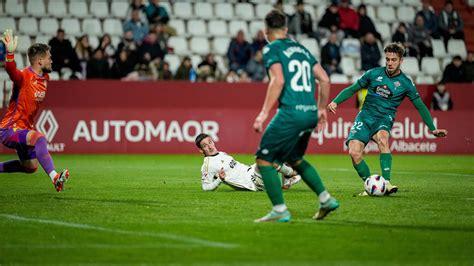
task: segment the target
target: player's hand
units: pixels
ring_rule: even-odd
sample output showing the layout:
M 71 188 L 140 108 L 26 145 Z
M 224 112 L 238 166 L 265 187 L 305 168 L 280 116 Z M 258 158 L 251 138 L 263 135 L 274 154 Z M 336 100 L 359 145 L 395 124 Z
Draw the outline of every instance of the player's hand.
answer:
M 437 129 L 433 131 L 432 134 L 437 137 L 446 137 L 448 133 L 448 131 L 444 129 Z
M 221 168 L 218 173 L 220 179 L 223 180 L 224 180 L 226 175 L 225 174 L 224 168 Z
M 11 29 L 6 29 L 1 39 L 1 40 L 5 45 L 7 52 L 12 53 L 14 53 L 17 47 L 18 43 L 18 36 L 13 36 L 12 31 Z
M 336 113 L 337 105 L 338 107 L 337 103 L 333 102 L 331 102 L 327 107 L 327 109 L 331 112 L 335 114 Z
M 253 125 L 254 130 L 259 133 L 263 132 L 263 124 L 267 118 L 269 116 L 266 113 L 262 112 L 256 117 L 254 124 Z
M 318 116 L 317 133 L 322 132 L 322 131 L 325 127 L 327 123 L 327 113 L 325 109 L 322 109 L 318 110 Z

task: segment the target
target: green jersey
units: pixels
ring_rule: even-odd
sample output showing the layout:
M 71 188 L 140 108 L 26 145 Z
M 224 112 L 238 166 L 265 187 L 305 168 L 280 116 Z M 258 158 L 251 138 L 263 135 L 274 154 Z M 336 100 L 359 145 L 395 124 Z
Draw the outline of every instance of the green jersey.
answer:
M 281 94 L 279 98 L 279 107 L 299 110 L 304 111 L 313 111 L 317 110 L 315 99 L 315 79 L 313 71 L 313 66 L 318 63 L 317 61 L 305 47 L 298 43 L 290 39 L 278 39 L 263 47 L 263 60 L 267 71 L 274 63 L 280 63 L 282 67 L 285 83 Z
M 367 88 L 368 92 L 363 105 L 361 113 L 369 114 L 371 116 L 383 117 L 389 115 L 394 119 L 398 107 L 406 96 L 412 101 L 420 97 L 411 78 L 406 75 L 402 72 L 396 76 L 390 77 L 386 72 L 384 67 L 378 67 L 370 70 L 363 74 L 357 81 L 362 88 Z

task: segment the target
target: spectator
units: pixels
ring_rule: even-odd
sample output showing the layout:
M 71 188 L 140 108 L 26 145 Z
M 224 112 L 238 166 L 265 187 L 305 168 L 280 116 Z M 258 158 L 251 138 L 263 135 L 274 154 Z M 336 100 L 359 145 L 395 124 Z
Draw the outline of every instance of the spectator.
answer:
M 369 32 L 369 33 L 366 34 L 365 39 L 361 47 L 361 59 L 362 69 L 365 71 L 369 70 L 376 67 L 378 67 L 381 65 L 379 63 L 381 58 L 381 54 L 375 38 L 373 34 Z
M 461 57 L 459 55 L 455 56 L 454 55 L 452 62 L 446 66 L 444 70 L 441 82 L 444 83 L 461 83 L 468 82 L 468 79 L 466 75 L 466 70 Z
M 417 15 L 415 18 L 415 24 L 410 28 L 409 39 L 410 37 L 410 42 L 417 51 L 418 59 L 421 65 L 421 59 L 426 56 L 433 57 L 433 48 L 432 48 L 430 32 L 426 29 L 424 23 L 424 19 L 422 15 Z
M 184 57 L 175 75 L 174 79 L 177 80 L 189 80 L 192 69 L 192 63 L 190 57 L 186 56 L 187 57 Z
M 453 104 L 450 95 L 448 91 L 446 91 L 446 87 L 444 83 L 440 82 L 437 86 L 436 91 L 433 92 L 432 97 L 431 108 L 432 110 L 447 111 L 452 110 L 453 106 Z
M 140 15 L 139 10 L 133 10 L 132 12 L 131 19 L 130 19 L 123 24 L 123 31 L 125 32 L 130 31 L 133 33 L 133 37 L 134 41 L 140 44 L 148 33 L 149 31 L 149 27 L 147 23 L 140 20 Z
M 298 36 L 302 34 L 306 35 L 310 37 L 316 38 L 316 35 L 313 30 L 313 21 L 311 15 L 305 11 L 304 6 L 304 0 L 297 0 L 296 9 L 295 14 L 290 17 L 288 25 L 288 33 L 293 35 Z
M 109 65 L 107 60 L 104 55 L 104 53 L 102 49 L 98 48 L 93 53 L 92 58 L 88 61 L 87 66 L 87 79 L 105 79 L 109 77 Z
M 229 62 L 229 68 L 232 70 L 237 71 L 241 69 L 245 69 L 247 64 L 251 57 L 252 51 L 249 43 L 245 39 L 244 32 L 240 29 L 237 34 L 236 38 L 232 39 L 228 49 L 227 55 Z
M 349 0 L 341 0 L 339 6 L 338 11 L 340 19 L 339 28 L 344 31 L 346 37 L 351 36 L 349 37 L 357 38 L 359 37 L 358 33 L 360 25 L 360 22 L 358 13 L 349 6 Z
M 413 44 L 410 40 L 410 38 L 407 27 L 404 23 L 400 23 L 396 30 L 396 31 L 392 36 L 392 42 L 397 42 L 402 44 L 405 48 L 406 53 L 410 56 L 412 57 L 416 57 L 417 55 L 417 51 Z
M 110 35 L 106 33 L 101 38 L 99 42 L 99 47 L 97 48 L 103 50 L 104 56 L 108 61 L 109 62 L 109 66 L 112 66 L 116 52 L 117 52 L 111 41 L 111 39 Z
M 128 31 L 124 33 L 121 42 L 118 44 L 116 56 L 117 59 L 120 54 L 120 53 L 124 50 L 128 52 L 128 56 L 134 63 L 138 62 L 138 46 L 136 42 L 134 41 L 133 37 L 133 33 L 132 31 Z
M 470 51 L 469 50 L 466 61 L 464 61 L 465 68 L 466 70 L 467 82 L 474 82 L 474 52 Z
M 145 53 L 149 53 L 151 57 L 151 61 L 157 58 L 163 59 L 165 55 L 167 52 L 166 48 L 164 49 L 163 49 L 158 41 L 158 37 L 156 33 L 150 32 L 144 40 L 142 45 L 139 49 L 139 55 L 142 59 Z
M 214 54 L 210 53 L 210 54 L 206 55 L 205 59 L 200 63 L 198 65 L 198 76 L 200 80 L 210 82 L 219 79 L 220 74 L 217 63 L 214 58 Z
M 74 71 L 79 71 L 81 70 L 77 56 L 74 50 L 70 41 L 65 38 L 65 31 L 62 29 L 58 29 L 57 32 L 56 37 L 52 38 L 48 43 L 51 48 L 51 52 L 53 64 L 52 67 L 53 71 L 60 73 L 62 68 L 68 68 Z
M 235 72 L 237 71 L 231 70 L 227 73 L 227 74 L 225 78 L 225 81 L 228 83 L 232 83 L 239 82 L 239 75 Z
M 145 9 L 145 12 L 148 19 L 149 24 L 153 24 L 158 23 L 167 24 L 169 20 L 169 16 L 167 11 L 164 7 L 160 5 L 160 0 L 150 0 L 148 5 Z
M 110 73 L 111 71 L 111 77 L 115 79 L 121 79 L 125 77 L 134 70 L 134 61 L 129 56 L 129 51 L 128 53 L 125 49 L 120 52 L 118 57 L 113 64 Z
M 378 33 L 371 18 L 367 15 L 366 5 L 362 4 L 358 6 L 358 12 L 360 23 L 359 30 L 357 35 L 360 36 L 364 36 L 369 32 L 373 34 L 377 39 L 381 41 L 382 40 L 381 35 L 382 34 Z
M 242 69 L 237 72 L 238 76 L 238 82 L 243 83 L 247 83 L 251 82 L 251 80 L 247 73 L 247 72 Z
M 78 40 L 74 49 L 80 65 L 82 77 L 86 77 L 87 71 L 87 62 L 91 59 L 92 55 L 92 51 L 93 51 L 89 43 L 89 40 L 88 35 L 82 35 Z
M 259 30 L 256 37 L 251 45 L 252 53 L 254 56 L 256 52 L 262 50 L 263 48 L 267 43 L 263 30 Z
M 0 42 L 0 67 L 3 67 L 5 62 L 6 50 L 4 45 L 3 42 Z
M 286 16 L 287 20 L 288 21 L 290 17 L 284 10 L 283 0 L 277 0 L 274 5 L 274 9 L 276 9 L 283 13 Z
M 159 74 L 158 80 L 172 80 L 173 78 L 171 70 L 170 72 L 170 67 L 168 62 L 163 62 L 162 69 L 159 73 Z
M 340 67 L 339 66 L 341 59 L 340 51 L 340 47 L 337 42 L 337 36 L 335 33 L 331 33 L 329 37 L 328 41 L 323 47 L 321 51 L 321 64 L 329 76 L 333 73 L 342 73 L 342 71 Z
M 451 1 L 447 1 L 443 9 L 440 14 L 439 19 L 439 31 L 444 40 L 446 48 L 449 38 L 459 39 L 464 39 L 463 27 L 464 27 L 463 21 L 461 17 L 458 12 L 454 10 L 453 4 Z
M 327 38 L 331 32 L 337 32 L 338 38 L 338 40 L 342 40 L 344 37 L 344 32 L 339 29 L 340 19 L 338 11 L 338 7 L 336 3 L 333 3 L 329 5 L 330 6 L 326 9 L 325 13 L 322 18 L 318 24 L 319 28 L 319 35 L 324 37 Z
M 423 0 L 422 3 L 422 9 L 415 15 L 419 15 L 423 16 L 425 24 L 424 23 L 425 29 L 427 29 L 432 38 L 434 38 L 438 39 L 440 36 L 438 30 L 438 18 L 433 11 L 429 1 L 427 0 Z
M 248 62 L 247 66 L 246 71 L 249 77 L 252 81 L 263 81 L 266 76 L 266 69 L 263 63 L 263 58 L 262 51 L 257 51 L 257 52 L 252 59 Z
M 161 50 L 167 52 L 168 47 L 167 45 L 169 37 L 169 33 L 166 30 L 164 25 L 160 23 L 156 24 L 155 24 L 152 29 L 151 32 L 155 33 L 157 37 L 157 43 L 160 47 Z
M 131 19 L 132 15 L 132 13 L 134 10 L 138 10 L 140 19 L 142 22 L 147 23 L 148 21 L 148 20 L 146 16 L 145 11 L 146 6 L 144 5 L 143 0 L 132 0 L 132 1 L 128 9 L 126 19 Z
M 148 53 L 144 53 L 140 59 L 139 57 L 139 62 L 135 65 L 134 69 L 135 70 L 130 73 L 124 78 L 121 80 L 130 81 L 139 81 L 154 80 L 153 75 L 152 64 L 151 55 Z

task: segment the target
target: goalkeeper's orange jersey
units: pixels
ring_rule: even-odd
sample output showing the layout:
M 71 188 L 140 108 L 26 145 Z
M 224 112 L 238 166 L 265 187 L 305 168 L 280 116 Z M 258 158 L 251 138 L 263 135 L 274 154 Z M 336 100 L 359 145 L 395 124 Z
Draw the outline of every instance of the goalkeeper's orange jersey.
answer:
M 21 70 L 16 69 L 16 64 L 13 58 L 13 54 L 7 54 L 5 68 L 9 76 L 14 84 L 11 99 L 10 99 L 7 111 L 0 124 L 0 128 L 8 128 L 31 129 L 35 129 L 34 121 L 40 106 L 45 97 L 47 88 L 47 83 L 49 80 L 49 74 L 44 74 L 43 76 L 35 73 L 31 67 L 27 67 Z

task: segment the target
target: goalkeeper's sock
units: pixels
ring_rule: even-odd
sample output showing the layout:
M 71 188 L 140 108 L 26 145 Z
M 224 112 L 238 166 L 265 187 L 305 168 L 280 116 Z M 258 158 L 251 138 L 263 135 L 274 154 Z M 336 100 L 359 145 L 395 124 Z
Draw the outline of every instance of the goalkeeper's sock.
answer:
M 382 174 L 383 177 L 388 181 L 390 181 L 391 177 L 391 173 L 392 157 L 391 153 L 380 153 L 380 163 Z
M 367 179 L 371 174 L 368 166 L 365 161 L 366 160 L 362 160 L 359 164 L 353 164 L 354 169 L 356 170 L 358 174 L 362 179 L 363 180 Z
M 295 170 L 300 174 L 302 178 L 309 187 L 318 195 L 319 195 L 324 191 L 326 190 L 322 181 L 319 175 L 314 167 L 305 160 L 302 160 L 302 161 L 299 165 L 295 166 Z
M 263 181 L 265 186 L 265 190 L 272 203 L 273 206 L 282 205 L 284 205 L 283 193 L 281 187 L 281 182 L 277 172 L 273 166 L 258 166 Z

